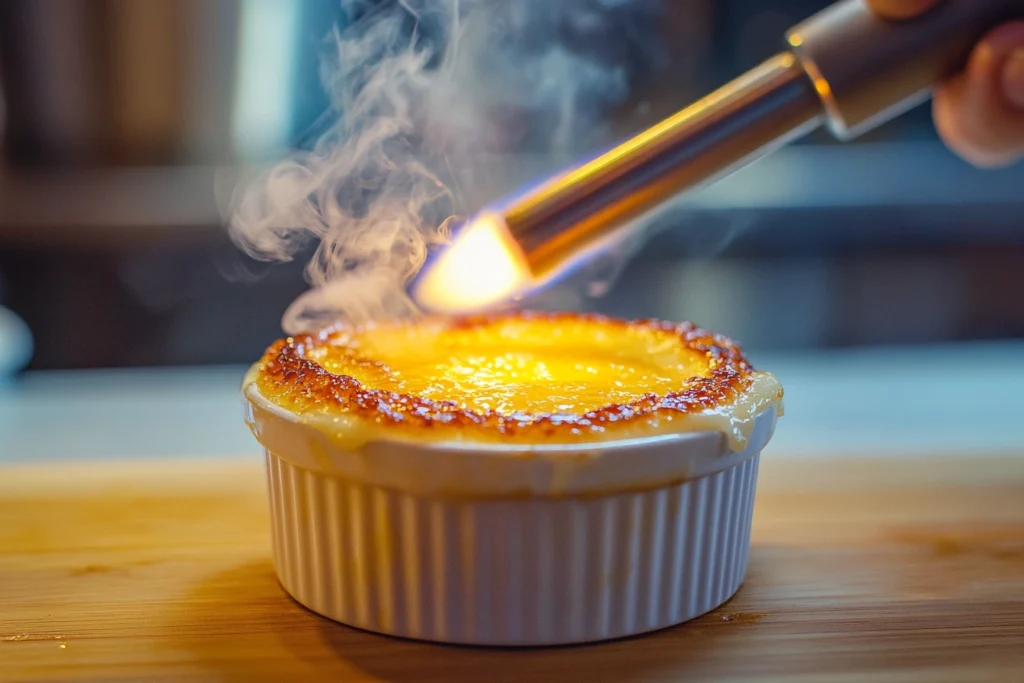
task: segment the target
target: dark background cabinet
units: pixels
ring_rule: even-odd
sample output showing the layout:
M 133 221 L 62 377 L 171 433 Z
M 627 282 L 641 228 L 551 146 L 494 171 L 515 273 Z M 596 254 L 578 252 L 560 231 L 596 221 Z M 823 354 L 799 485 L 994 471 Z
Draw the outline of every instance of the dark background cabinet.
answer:
M 303 141 L 327 103 L 318 85 L 317 58 L 325 33 L 340 14 L 332 0 L 273 3 L 236 0 L 9 0 L 0 4 L 0 71 L 4 104 L 0 193 L 0 302 L 27 320 L 35 339 L 35 368 L 232 363 L 250 361 L 279 333 L 278 316 L 304 287 L 301 262 L 269 266 L 243 259 L 225 237 L 221 201 L 239 164 L 264 161 Z M 619 315 L 688 318 L 741 338 L 752 348 L 791 349 L 1024 337 L 1024 168 L 984 174 L 969 167 L 940 146 L 925 107 L 856 143 L 841 147 L 820 134 L 692 198 L 625 270 L 604 298 L 561 299 L 552 304 L 590 308 Z M 605 114 L 618 136 L 653 122 L 769 56 L 786 27 L 827 3 L 807 0 L 641 0 L 630 4 L 612 3 L 632 32 L 607 41 L 610 56 L 629 66 L 631 95 Z M 553 166 L 542 149 L 512 150 L 524 178 Z

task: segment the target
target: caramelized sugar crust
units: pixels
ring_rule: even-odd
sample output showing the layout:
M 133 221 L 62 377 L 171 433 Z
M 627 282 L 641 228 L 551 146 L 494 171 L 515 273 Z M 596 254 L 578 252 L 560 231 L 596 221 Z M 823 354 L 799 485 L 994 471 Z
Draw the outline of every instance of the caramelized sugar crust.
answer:
M 410 437 L 440 430 L 502 440 L 571 440 L 584 433 L 626 431 L 628 427 L 726 406 L 749 387 L 755 372 L 736 343 L 690 324 L 655 320 L 623 321 L 590 314 L 528 312 L 409 322 L 363 328 L 340 328 L 278 340 L 264 353 L 254 380 L 263 397 L 298 414 L 344 414 L 404 432 Z M 588 396 L 552 411 L 546 388 L 525 385 L 521 396 L 513 392 L 513 402 L 492 406 L 463 391 L 460 382 L 424 383 L 422 376 L 408 382 L 398 364 L 403 348 L 420 347 L 421 360 L 435 357 L 429 345 L 439 338 L 462 339 L 460 349 L 477 349 L 480 342 L 499 354 L 518 343 L 509 328 L 528 331 L 533 339 L 549 340 L 550 354 L 584 359 L 599 346 L 609 353 L 627 347 L 633 361 L 647 365 L 641 377 L 612 382 L 622 390 L 599 388 Z M 571 391 L 586 394 L 585 384 L 569 385 Z M 534 355 L 545 359 L 546 351 L 533 347 Z M 472 369 L 466 372 L 469 384 L 474 382 Z M 375 335 L 380 345 L 366 341 Z

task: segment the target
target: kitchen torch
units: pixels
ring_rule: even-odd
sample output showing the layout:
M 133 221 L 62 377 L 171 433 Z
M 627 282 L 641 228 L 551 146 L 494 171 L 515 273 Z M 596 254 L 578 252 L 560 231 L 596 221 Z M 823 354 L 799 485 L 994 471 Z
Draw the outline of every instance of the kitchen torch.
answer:
M 469 313 L 520 297 L 554 280 L 608 245 L 675 196 L 721 177 L 824 125 L 839 141 L 849 141 L 929 99 L 933 86 L 962 69 L 973 46 L 990 30 L 1009 19 L 1024 18 L 1024 0 L 942 0 L 932 10 L 909 20 L 888 20 L 876 15 L 863 0 L 841 0 L 791 29 L 786 36 L 787 49 L 717 91 L 587 163 L 560 174 L 526 192 L 482 210 L 463 224 L 451 243 L 428 262 L 410 288 L 412 296 L 424 308 L 441 313 Z

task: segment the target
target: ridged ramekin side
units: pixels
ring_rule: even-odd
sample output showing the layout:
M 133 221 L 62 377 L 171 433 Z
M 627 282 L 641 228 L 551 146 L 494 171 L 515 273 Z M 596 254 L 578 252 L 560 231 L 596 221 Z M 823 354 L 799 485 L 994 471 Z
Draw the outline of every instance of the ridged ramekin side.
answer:
M 275 568 L 284 587 L 298 602 L 330 618 L 359 628 L 410 638 L 466 644 L 520 646 L 588 642 L 636 634 L 678 624 L 716 608 L 732 596 L 745 578 L 759 456 L 709 476 L 655 490 L 585 498 L 512 500 L 436 500 L 349 481 L 303 469 L 269 452 L 267 458 Z

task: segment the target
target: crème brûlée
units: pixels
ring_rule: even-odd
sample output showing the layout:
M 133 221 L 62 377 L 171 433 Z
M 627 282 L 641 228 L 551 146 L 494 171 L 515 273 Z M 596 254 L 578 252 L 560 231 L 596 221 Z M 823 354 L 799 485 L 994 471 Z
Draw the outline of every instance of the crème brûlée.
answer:
M 737 343 L 689 324 L 650 320 L 629 322 L 585 314 L 512 313 L 458 318 L 423 318 L 411 321 L 338 327 L 313 334 L 290 337 L 274 343 L 247 375 L 244 389 L 251 400 L 260 397 L 322 431 L 347 448 L 378 440 L 523 444 L 532 445 L 605 442 L 681 432 L 718 431 L 725 435 L 733 451 L 743 449 L 758 414 L 770 409 L 781 413 L 783 390 L 773 375 L 753 369 Z

